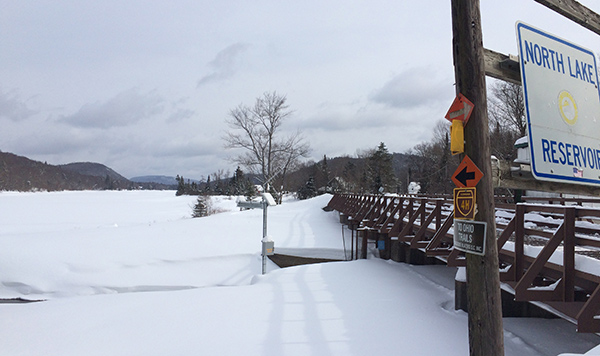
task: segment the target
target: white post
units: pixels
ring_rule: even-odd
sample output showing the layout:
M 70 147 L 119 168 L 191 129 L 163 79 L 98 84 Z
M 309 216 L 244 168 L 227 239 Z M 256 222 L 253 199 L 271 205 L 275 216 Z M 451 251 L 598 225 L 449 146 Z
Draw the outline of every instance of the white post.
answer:
M 264 275 L 266 272 L 267 256 L 266 251 L 264 247 L 265 242 L 267 238 L 267 210 L 268 204 L 267 200 L 263 195 L 263 202 L 262 200 L 263 208 L 263 237 L 261 241 L 262 245 L 262 274 Z

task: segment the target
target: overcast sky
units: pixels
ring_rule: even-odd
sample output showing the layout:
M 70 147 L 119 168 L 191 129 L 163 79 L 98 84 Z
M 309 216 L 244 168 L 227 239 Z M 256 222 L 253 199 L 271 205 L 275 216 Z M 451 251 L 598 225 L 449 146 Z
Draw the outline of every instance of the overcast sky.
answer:
M 101 162 L 127 177 L 142 175 L 179 175 L 198 179 L 220 169 L 233 172 L 236 166 L 226 159 L 236 153 L 224 149 L 222 139 L 229 111 L 240 104 L 251 105 L 262 93 L 275 91 L 286 96 L 293 113 L 283 127 L 288 133 L 300 129 L 312 147 L 312 159 L 354 154 L 359 150 L 374 148 L 383 141 L 391 152 L 403 152 L 430 138 L 435 123 L 443 118 L 454 97 L 451 34 L 450 0 L 393 1 L 389 0 L 351 1 L 223 0 L 215 1 L 193 0 L 150 1 L 132 0 L 0 0 L 0 150 L 55 164 L 83 161 Z M 531 0 L 481 0 L 485 47 L 504 53 L 517 54 L 515 23 L 518 19 L 600 53 L 600 37 Z M 589 0 L 580 2 L 600 13 L 600 2 Z

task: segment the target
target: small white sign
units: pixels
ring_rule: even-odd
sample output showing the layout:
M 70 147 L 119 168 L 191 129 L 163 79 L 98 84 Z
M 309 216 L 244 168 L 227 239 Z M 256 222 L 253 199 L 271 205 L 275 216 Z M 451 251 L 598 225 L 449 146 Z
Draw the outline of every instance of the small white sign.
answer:
M 276 201 L 270 193 L 263 193 L 262 195 L 264 200 L 266 201 L 268 206 L 273 206 L 277 205 Z
M 516 27 L 523 90 L 525 102 L 532 172 L 535 178 L 543 180 L 592 185 L 600 185 L 600 94 L 596 60 L 594 52 L 521 22 L 517 22 Z

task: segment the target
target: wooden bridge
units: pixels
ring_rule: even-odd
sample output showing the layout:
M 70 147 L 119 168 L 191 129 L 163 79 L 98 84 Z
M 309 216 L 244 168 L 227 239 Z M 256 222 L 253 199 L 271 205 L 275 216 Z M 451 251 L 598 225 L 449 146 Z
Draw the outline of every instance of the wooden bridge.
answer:
M 501 279 L 504 289 L 513 293 L 515 301 L 540 302 L 555 314 L 576 323 L 578 332 L 600 332 L 600 221 L 600 209 L 584 207 L 583 203 L 600 203 L 598 199 L 536 198 L 525 198 L 526 202 L 515 204 L 503 202 L 499 198 L 496 204 L 496 227 Z M 366 258 L 368 242 L 374 242 L 378 248 L 380 257 L 397 261 L 420 264 L 437 262 L 459 267 L 466 265 L 464 253 L 453 248 L 453 204 L 450 197 L 357 195 L 334 195 L 326 208 L 340 212 L 340 220 L 352 230 L 352 244 L 353 258 Z

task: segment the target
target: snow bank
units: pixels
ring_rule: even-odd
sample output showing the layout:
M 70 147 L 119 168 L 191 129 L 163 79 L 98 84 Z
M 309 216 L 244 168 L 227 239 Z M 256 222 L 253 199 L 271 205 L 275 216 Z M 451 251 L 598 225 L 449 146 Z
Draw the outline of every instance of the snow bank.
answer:
M 425 273 L 435 268 L 455 273 L 443 266 L 414 266 L 375 259 L 304 266 L 280 269 L 269 263 L 267 275 L 261 276 L 262 210 L 238 211 L 233 198 L 217 197 L 213 203 L 227 212 L 203 218 L 189 218 L 195 197 L 175 197 L 174 192 L 65 192 L 61 193 L 0 193 L 0 261 L 0 298 L 42 299 L 46 301 L 26 304 L 0 304 L 0 353 L 8 355 L 278 355 L 468 355 L 467 314 L 454 310 L 454 291 L 439 283 L 439 270 L 434 279 Z M 268 209 L 268 232 L 275 242 L 275 249 L 290 253 L 327 256 L 343 256 L 345 239 L 348 247 L 350 233 L 341 228 L 336 212 L 323 212 L 329 195 L 305 201 L 291 201 Z M 506 355 L 539 356 L 537 343 L 546 344 L 549 334 L 544 330 L 534 340 L 514 331 L 505 333 Z M 567 345 L 560 350 L 582 350 L 582 345 Z M 561 334 L 552 323 L 554 336 Z M 520 329 L 532 334 L 532 327 Z
M 235 206 L 235 200 L 217 196 L 212 203 L 227 212 L 197 219 L 190 218 L 194 197 L 175 197 L 173 192 L 99 192 L 84 192 L 42 193 L 0 193 L 0 225 L 7 228 L 1 233 L 0 266 L 2 282 L 0 286 L 0 298 L 49 299 L 79 295 L 115 293 L 126 290 L 168 290 L 210 286 L 248 284 L 253 275 L 260 272 L 259 258 L 262 234 L 262 209 L 240 211 Z M 317 251 L 323 249 L 328 255 L 343 256 L 342 248 L 340 225 L 329 224 L 336 219 L 335 213 L 326 213 L 320 209 L 327 204 L 327 197 L 310 201 L 295 202 L 269 208 L 269 233 L 275 241 L 276 248 L 303 246 Z

